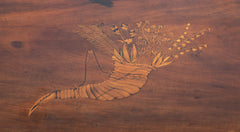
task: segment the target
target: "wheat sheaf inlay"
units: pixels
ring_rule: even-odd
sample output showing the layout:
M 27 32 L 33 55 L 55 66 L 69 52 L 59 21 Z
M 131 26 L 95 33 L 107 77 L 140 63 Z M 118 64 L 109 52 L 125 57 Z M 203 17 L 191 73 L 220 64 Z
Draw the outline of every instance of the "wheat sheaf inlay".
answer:
M 188 22 L 180 34 L 174 33 L 164 29 L 164 25 L 151 25 L 149 21 L 140 21 L 133 25 L 124 24 L 116 25 L 108 25 L 104 24 L 96 25 L 79 25 L 79 29 L 77 33 L 83 38 L 87 40 L 97 49 L 101 52 L 111 55 L 114 67 L 108 79 L 100 83 L 92 84 L 84 84 L 77 87 L 63 90 L 57 90 L 43 96 L 35 102 L 29 111 L 28 116 L 30 116 L 37 109 L 39 105 L 51 99 L 65 99 L 86 98 L 100 100 L 108 100 L 121 99 L 137 93 L 143 86 L 148 78 L 150 72 L 158 68 L 169 65 L 181 56 L 189 52 L 194 52 L 201 51 L 202 49 L 207 47 L 207 44 L 197 40 L 202 38 L 205 33 L 210 31 L 210 28 L 203 29 L 196 33 L 190 32 L 190 24 Z M 120 49 L 117 43 L 120 43 Z M 95 52 L 93 52 L 95 56 Z

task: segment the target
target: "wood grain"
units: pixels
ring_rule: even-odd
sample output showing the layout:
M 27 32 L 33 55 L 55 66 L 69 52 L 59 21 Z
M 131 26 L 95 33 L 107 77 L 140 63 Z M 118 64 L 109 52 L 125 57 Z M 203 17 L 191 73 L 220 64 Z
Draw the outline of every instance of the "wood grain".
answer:
M 197 0 L 193 1 L 187 0 L 115 0 L 112 7 L 108 7 L 85 0 L 45 0 L 41 1 L 25 0 L 0 1 L 0 119 L 0 131 L 52 131 L 123 132 L 203 132 L 240 132 L 240 89 L 239 85 L 240 73 L 240 36 L 240 2 L 236 0 Z M 111 101 L 79 100 L 56 100 L 45 104 L 33 114 L 31 118 L 27 118 L 27 113 L 33 102 L 43 95 L 54 90 L 69 88 L 81 83 L 84 77 L 84 56 L 87 50 L 92 47 L 86 40 L 82 39 L 75 33 L 78 24 L 119 23 L 123 22 L 132 24 L 145 19 L 150 20 L 154 24 L 162 24 L 179 32 L 183 25 L 190 22 L 196 30 L 201 27 L 210 27 L 214 30 L 204 38 L 207 40 L 208 48 L 197 54 L 187 54 L 168 66 L 159 69 L 151 73 L 146 84 L 138 94 L 122 100 Z M 88 63 L 88 78 L 87 83 L 96 83 L 107 79 L 108 75 L 101 73 L 94 61 L 94 56 L 90 56 Z M 97 52 L 99 60 L 104 70 L 110 72 L 113 67 L 111 57 Z

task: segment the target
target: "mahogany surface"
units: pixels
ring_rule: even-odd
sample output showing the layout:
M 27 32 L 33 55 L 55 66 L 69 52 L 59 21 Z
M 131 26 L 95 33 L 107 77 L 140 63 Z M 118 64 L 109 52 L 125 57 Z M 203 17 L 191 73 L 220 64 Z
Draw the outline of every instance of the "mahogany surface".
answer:
M 44 0 L 40 1 L 28 0 L 1 0 L 0 5 L 0 126 L 0 131 L 34 131 L 38 132 L 49 131 L 104 132 L 240 132 L 240 126 L 240 27 L 240 2 L 236 0 L 119 0 L 112 1 L 112 7 L 106 6 L 86 0 Z M 29 119 L 27 115 L 28 110 L 34 102 L 43 95 L 54 90 L 73 87 L 81 83 L 84 77 L 84 56 L 87 50 L 93 47 L 88 42 L 80 38 L 75 32 L 78 24 L 98 24 L 102 22 L 111 24 L 123 22 L 133 24 L 141 20 L 149 20 L 154 24 L 160 24 L 181 29 L 189 21 L 195 28 L 202 27 L 209 27 L 213 30 L 205 37 L 208 47 L 198 54 L 186 54 L 171 65 L 158 69 L 150 74 L 147 82 L 138 94 L 129 97 L 121 100 L 107 101 L 102 101 L 82 99 L 64 100 L 54 100 L 40 106 Z M 105 74 L 100 72 L 92 55 L 89 55 L 87 83 L 101 82 L 109 77 Z M 113 68 L 111 57 L 97 52 L 98 58 L 104 70 L 110 72 Z

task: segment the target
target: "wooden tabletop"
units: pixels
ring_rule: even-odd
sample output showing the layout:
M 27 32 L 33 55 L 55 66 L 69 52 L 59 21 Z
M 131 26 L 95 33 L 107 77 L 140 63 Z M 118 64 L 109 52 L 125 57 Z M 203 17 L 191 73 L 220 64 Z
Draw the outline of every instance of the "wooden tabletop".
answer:
M 6 132 L 11 131 L 37 132 L 50 131 L 103 132 L 240 132 L 240 126 L 240 19 L 240 2 L 236 0 L 197 0 L 193 1 L 187 0 L 114 0 L 110 6 L 103 3 L 96 3 L 92 0 L 45 0 L 41 1 L 25 0 L 2 0 L 0 4 L 0 125 L 0 131 Z M 204 37 L 209 47 L 198 54 L 186 54 L 171 65 L 164 67 L 152 72 L 148 77 L 147 82 L 138 94 L 129 97 L 121 100 L 103 101 L 83 99 L 61 100 L 54 100 L 42 105 L 29 119 L 27 116 L 28 110 L 34 102 L 43 95 L 54 90 L 73 87 L 81 83 L 84 79 L 84 59 L 86 51 L 92 47 L 89 42 L 79 37 L 76 33 L 79 24 L 86 25 L 104 23 L 112 24 L 121 22 L 133 24 L 141 20 L 149 20 L 154 24 L 161 24 L 178 29 L 190 22 L 194 28 L 209 27 L 213 30 Z M 87 83 L 96 83 L 107 79 L 108 75 L 103 73 L 98 69 L 93 55 L 89 55 Z M 105 71 L 111 72 L 113 68 L 111 57 L 97 52 L 99 61 Z

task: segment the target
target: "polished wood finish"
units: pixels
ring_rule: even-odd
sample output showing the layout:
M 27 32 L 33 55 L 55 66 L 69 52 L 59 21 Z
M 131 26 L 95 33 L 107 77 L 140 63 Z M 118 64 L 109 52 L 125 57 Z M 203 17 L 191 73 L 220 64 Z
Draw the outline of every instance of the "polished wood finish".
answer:
M 240 132 L 240 80 L 240 45 L 240 2 L 236 0 L 197 0 L 193 1 L 183 0 L 114 0 L 112 8 L 85 0 L 45 0 L 41 1 L 25 0 L 0 1 L 0 127 L 0 131 L 50 131 L 123 132 L 194 132 Z M 149 20 L 154 24 L 162 24 L 178 32 L 188 22 L 192 23 L 193 31 L 207 27 L 213 28 L 211 32 L 204 37 L 208 47 L 201 52 L 186 54 L 170 65 L 152 72 L 149 76 L 147 82 L 138 94 L 125 99 L 112 101 L 101 101 L 84 99 L 62 100 L 55 100 L 42 105 L 29 119 L 27 116 L 28 110 L 34 102 L 43 95 L 54 90 L 73 87 L 81 83 L 84 78 L 84 56 L 87 50 L 93 48 L 86 40 L 82 39 L 75 33 L 78 24 L 97 24 L 102 22 L 111 24 L 123 22 L 132 24 L 145 19 Z M 100 82 L 108 78 L 107 74 L 101 73 L 96 64 L 92 54 L 88 62 L 88 74 L 87 83 L 93 83 Z M 97 52 L 98 58 L 104 70 L 110 72 L 113 67 L 111 57 Z

